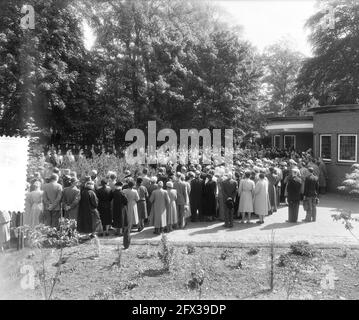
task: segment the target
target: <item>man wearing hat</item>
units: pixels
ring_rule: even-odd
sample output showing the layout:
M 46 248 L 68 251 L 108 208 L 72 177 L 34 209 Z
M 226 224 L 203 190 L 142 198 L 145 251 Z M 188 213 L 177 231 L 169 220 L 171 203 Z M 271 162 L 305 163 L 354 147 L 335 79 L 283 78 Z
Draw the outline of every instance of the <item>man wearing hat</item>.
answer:
M 58 182 L 58 175 L 53 173 L 50 177 L 49 182 L 43 186 L 43 193 L 44 215 L 44 221 L 45 225 L 53 227 L 58 227 L 59 223 L 59 220 L 61 216 L 61 206 L 62 190 L 62 186 Z
M 78 212 L 80 197 L 80 191 L 77 187 L 78 181 L 76 178 L 71 178 L 70 181 L 70 186 L 63 189 L 62 205 L 64 210 L 64 214 L 65 218 L 77 220 Z

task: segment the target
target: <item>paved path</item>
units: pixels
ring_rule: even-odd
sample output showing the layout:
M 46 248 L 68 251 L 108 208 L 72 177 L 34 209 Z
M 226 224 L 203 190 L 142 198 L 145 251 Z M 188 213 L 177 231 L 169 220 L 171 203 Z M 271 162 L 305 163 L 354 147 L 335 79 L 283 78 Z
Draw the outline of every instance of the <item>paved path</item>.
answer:
M 265 223 L 261 225 L 256 224 L 254 219 L 252 224 L 240 224 L 238 220 L 235 220 L 233 228 L 229 229 L 223 227 L 223 222 L 207 222 L 189 223 L 186 229 L 173 231 L 167 235 L 169 240 L 178 244 L 192 242 L 204 245 L 210 245 L 231 244 L 235 245 L 256 244 L 265 244 L 270 241 L 272 229 L 275 231 L 275 242 L 278 244 L 287 244 L 291 242 L 302 240 L 306 240 L 314 244 L 320 244 L 326 246 L 330 246 L 347 245 L 352 246 L 359 245 L 359 240 L 355 239 L 351 233 L 347 230 L 341 222 L 334 221 L 331 215 L 337 213 L 341 209 L 349 210 L 353 213 L 353 217 L 359 217 L 359 201 L 347 200 L 338 195 L 332 194 L 321 197 L 317 212 L 317 222 L 305 223 L 300 220 L 305 219 L 305 213 L 301 204 L 300 209 L 298 223 L 288 223 L 284 222 L 288 219 L 288 207 L 282 207 L 274 214 L 265 218 Z M 153 234 L 153 228 L 149 227 L 139 233 L 132 233 L 132 243 L 157 243 L 161 237 Z M 359 239 L 359 223 L 353 222 L 354 228 L 352 231 Z M 121 240 L 116 238 L 108 239 L 104 239 L 100 241 L 106 244 Z

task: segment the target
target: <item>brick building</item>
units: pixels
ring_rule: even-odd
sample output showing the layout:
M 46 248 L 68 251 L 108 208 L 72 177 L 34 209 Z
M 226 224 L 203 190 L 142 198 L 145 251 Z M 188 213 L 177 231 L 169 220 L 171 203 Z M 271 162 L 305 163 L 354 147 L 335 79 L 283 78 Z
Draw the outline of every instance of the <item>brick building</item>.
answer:
M 266 128 L 272 139 L 272 145 L 284 148 L 293 144 L 294 148 L 300 151 L 304 151 L 311 147 L 315 156 L 323 159 L 327 167 L 329 179 L 329 183 L 328 187 L 330 191 L 336 191 L 337 186 L 341 184 L 346 174 L 350 172 L 351 165 L 358 162 L 359 109 L 359 105 L 354 105 L 340 105 L 320 106 L 307 110 L 314 115 L 305 117 L 296 117 L 272 118 L 268 119 L 268 124 Z

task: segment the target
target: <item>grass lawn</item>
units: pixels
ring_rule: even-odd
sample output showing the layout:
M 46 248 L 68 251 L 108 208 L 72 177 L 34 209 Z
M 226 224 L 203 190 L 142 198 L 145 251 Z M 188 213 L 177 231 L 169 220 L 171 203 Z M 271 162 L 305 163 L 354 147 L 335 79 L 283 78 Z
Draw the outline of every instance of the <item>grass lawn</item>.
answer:
M 114 245 L 102 245 L 99 258 L 96 254 L 94 243 L 85 243 L 74 247 L 65 248 L 63 260 L 60 269 L 59 281 L 53 291 L 53 299 L 203 299 L 287 299 L 289 293 L 289 299 L 359 299 L 359 250 L 354 248 L 315 248 L 315 257 L 305 257 L 289 254 L 291 263 L 284 261 L 280 267 L 280 256 L 290 252 L 290 247 L 275 248 L 274 290 L 269 292 L 270 266 L 270 247 L 266 246 L 232 248 L 210 247 L 174 246 L 173 262 L 169 272 L 163 271 L 163 265 L 158 257 L 159 245 L 132 245 L 127 251 L 122 251 L 120 261 L 118 247 Z M 41 287 L 37 280 L 35 290 L 25 290 L 20 287 L 21 279 L 25 276 L 20 271 L 21 265 L 32 265 L 36 271 L 42 270 L 42 254 L 46 255 L 46 274 L 50 279 L 55 273 L 57 268 L 53 266 L 58 260 L 59 250 L 46 249 L 39 251 L 25 249 L 21 251 L 8 252 L 0 256 L 0 299 L 42 299 Z M 190 287 L 193 272 L 197 273 L 201 268 L 205 274 L 200 297 L 199 290 Z M 332 279 L 325 282 L 325 278 Z

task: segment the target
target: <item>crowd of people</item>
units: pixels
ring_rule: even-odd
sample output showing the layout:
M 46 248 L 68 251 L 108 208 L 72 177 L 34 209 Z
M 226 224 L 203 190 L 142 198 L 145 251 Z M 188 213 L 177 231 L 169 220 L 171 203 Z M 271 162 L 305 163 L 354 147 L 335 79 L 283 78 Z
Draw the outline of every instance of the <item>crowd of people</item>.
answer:
M 259 225 L 264 223 L 265 217 L 276 212 L 279 206 L 288 204 L 288 222 L 297 222 L 299 206 L 301 201 L 307 213 L 305 222 L 316 221 L 316 206 L 318 202 L 318 193 L 325 192 L 327 176 L 325 165 L 321 159 L 315 159 L 308 153 L 299 154 L 295 153 L 296 157 L 286 158 L 245 158 L 235 161 L 233 166 L 192 164 L 186 165 L 168 163 L 167 166 L 143 167 L 142 172 L 126 170 L 123 174 L 109 171 L 105 177 L 99 178 L 95 167 L 87 176 L 79 177 L 75 171 L 53 167 L 49 176 L 44 177 L 42 172 L 35 172 L 29 181 L 29 191 L 26 198 L 26 208 L 23 217 L 23 224 L 33 226 L 41 223 L 53 227 L 58 227 L 60 217 L 76 220 L 78 232 L 90 236 L 107 236 L 113 232 L 117 235 L 128 235 L 133 228 L 142 231 L 145 226 L 153 226 L 155 234 L 185 228 L 189 221 L 224 221 L 224 228 L 233 228 L 233 219 L 239 219 L 241 223 L 251 223 L 253 217 Z

